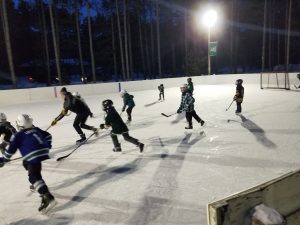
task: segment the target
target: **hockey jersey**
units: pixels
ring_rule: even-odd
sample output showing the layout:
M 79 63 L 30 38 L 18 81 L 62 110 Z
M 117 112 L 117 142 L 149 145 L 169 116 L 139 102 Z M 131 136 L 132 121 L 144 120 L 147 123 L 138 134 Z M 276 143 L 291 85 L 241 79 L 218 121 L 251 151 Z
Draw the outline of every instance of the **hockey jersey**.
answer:
M 4 134 L 4 138 L 3 140 L 7 142 L 9 142 L 11 137 L 15 132 L 16 134 L 16 129 L 9 123 L 11 122 L 2 122 L 4 123 L 0 123 L 0 135 Z
M 29 163 L 37 163 L 49 159 L 49 150 L 52 146 L 51 147 L 52 138 L 51 134 L 45 131 L 44 131 L 37 127 L 32 127 L 34 128 L 25 129 L 18 132 L 12 137 L 9 148 L 5 151 L 4 156 L 5 161 L 9 161 L 12 156 L 16 153 L 18 148 L 25 162 Z

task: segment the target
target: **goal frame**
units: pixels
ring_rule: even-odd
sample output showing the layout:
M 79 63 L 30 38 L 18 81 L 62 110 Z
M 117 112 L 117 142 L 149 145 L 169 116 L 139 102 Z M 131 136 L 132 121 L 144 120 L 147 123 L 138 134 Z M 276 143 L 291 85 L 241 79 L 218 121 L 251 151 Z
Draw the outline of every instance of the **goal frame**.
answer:
M 267 71 L 260 73 L 260 88 L 263 89 L 281 89 L 290 90 L 290 85 L 289 72 L 283 71 L 282 72 L 276 71 L 265 72 Z M 266 81 L 268 82 L 265 82 Z

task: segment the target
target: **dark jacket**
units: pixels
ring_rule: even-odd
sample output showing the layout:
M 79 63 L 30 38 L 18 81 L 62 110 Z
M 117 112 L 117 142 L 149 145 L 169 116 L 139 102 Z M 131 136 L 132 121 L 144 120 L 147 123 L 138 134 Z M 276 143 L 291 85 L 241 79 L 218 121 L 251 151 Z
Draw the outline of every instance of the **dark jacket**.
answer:
M 187 87 L 188 91 L 192 94 L 194 89 L 193 84 L 193 82 L 188 82 Z
M 134 96 L 127 93 L 125 93 L 123 97 L 123 101 L 124 105 L 122 111 L 124 111 L 127 105 L 128 107 L 129 108 L 131 107 L 132 109 L 135 105 L 134 99 L 133 101 Z
M 0 135 L 4 134 L 4 141 L 9 142 L 11 138 L 11 137 L 15 132 L 16 134 L 16 129 L 9 123 L 11 122 L 2 122 L 4 123 L 0 123 Z
M 108 109 L 107 114 L 105 118 L 105 125 L 111 126 L 112 128 L 112 133 L 117 134 L 121 134 L 125 132 L 128 132 L 128 128 L 124 122 L 123 121 L 121 117 L 115 109 L 116 108 L 112 107 Z
M 244 87 L 241 85 L 237 85 L 236 87 L 236 91 L 235 100 L 240 103 L 244 102 L 243 101 L 244 93 Z
M 160 93 L 164 93 L 164 86 L 160 86 L 162 85 L 158 86 L 158 89 Z
M 84 101 L 77 97 L 72 95 L 69 91 L 65 95 L 64 103 L 63 105 L 63 109 L 61 113 L 54 119 L 57 121 L 61 120 L 68 112 L 70 109 L 70 111 L 80 115 L 90 115 L 92 114 L 90 109 Z

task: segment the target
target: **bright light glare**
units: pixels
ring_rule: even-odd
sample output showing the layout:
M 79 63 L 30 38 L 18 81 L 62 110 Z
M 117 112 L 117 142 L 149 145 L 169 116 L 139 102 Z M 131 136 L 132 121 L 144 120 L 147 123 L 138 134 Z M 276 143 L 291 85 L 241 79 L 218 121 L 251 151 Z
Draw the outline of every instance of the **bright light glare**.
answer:
M 209 10 L 205 12 L 202 18 L 202 23 L 209 28 L 213 27 L 216 24 L 217 20 L 217 14 L 215 10 Z

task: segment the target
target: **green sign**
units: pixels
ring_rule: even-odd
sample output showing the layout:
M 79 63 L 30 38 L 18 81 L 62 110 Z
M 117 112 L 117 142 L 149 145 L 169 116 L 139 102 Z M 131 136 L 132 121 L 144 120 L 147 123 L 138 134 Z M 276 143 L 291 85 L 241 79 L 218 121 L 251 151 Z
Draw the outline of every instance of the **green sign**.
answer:
M 217 54 L 217 42 L 209 42 L 208 45 L 209 56 L 216 56 Z

